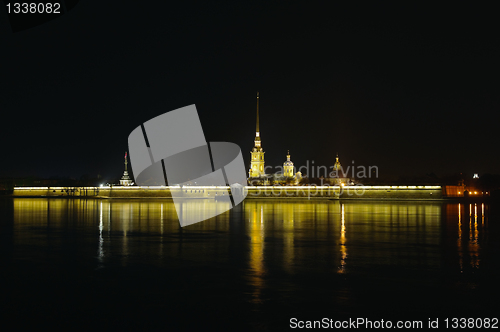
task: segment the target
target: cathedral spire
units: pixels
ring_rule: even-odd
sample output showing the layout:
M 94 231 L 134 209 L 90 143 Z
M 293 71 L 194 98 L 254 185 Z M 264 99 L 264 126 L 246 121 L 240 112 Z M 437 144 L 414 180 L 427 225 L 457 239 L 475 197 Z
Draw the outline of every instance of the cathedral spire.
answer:
M 260 132 L 259 127 L 259 92 L 257 92 L 257 108 L 256 115 L 257 113 L 256 120 L 256 132 L 258 133 Z
M 249 178 L 259 178 L 265 176 L 264 165 L 264 152 L 261 145 L 261 141 L 259 123 L 259 92 L 257 92 L 257 96 L 256 119 L 256 128 L 255 145 L 251 152 L 251 166 L 249 172 Z
M 261 147 L 261 142 L 259 126 L 259 92 L 257 92 L 257 102 L 256 121 L 256 132 L 255 143 L 255 147 L 260 149 Z

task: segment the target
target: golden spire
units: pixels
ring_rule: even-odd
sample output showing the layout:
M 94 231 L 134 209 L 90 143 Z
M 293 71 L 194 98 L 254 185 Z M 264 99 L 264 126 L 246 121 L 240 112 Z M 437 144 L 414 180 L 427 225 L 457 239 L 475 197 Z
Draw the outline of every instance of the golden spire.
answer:
M 256 122 L 256 129 L 255 146 L 256 148 L 260 148 L 261 150 L 261 143 L 259 127 L 259 92 L 257 92 L 257 110 L 256 115 L 257 113 Z
M 257 92 L 257 109 L 256 126 L 256 131 L 258 134 L 260 130 L 259 129 L 259 92 Z

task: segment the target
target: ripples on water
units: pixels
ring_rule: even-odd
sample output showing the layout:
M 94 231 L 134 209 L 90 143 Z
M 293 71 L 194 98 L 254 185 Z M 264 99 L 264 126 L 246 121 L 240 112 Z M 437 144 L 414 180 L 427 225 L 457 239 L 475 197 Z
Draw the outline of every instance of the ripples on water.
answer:
M 66 325 L 71 324 L 132 328 L 163 326 L 167 328 L 218 326 L 241 330 L 256 329 L 287 329 L 290 317 L 308 320 L 329 317 L 335 319 L 365 317 L 376 319 L 423 318 L 463 316 L 481 317 L 493 312 L 486 300 L 498 291 L 498 229 L 488 203 L 399 202 L 247 200 L 235 208 L 214 218 L 180 229 L 173 203 L 167 200 L 89 200 L 16 198 L 1 201 L 3 260 L 4 297 L 3 304 L 10 318 L 18 320 L 37 319 L 42 323 Z M 219 207 L 209 200 L 187 202 L 182 213 L 206 213 Z

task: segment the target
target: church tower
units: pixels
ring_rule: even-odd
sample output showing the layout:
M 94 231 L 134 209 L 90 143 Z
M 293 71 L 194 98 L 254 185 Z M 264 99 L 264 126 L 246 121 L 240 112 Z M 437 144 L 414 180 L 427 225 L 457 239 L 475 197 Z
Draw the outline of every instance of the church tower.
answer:
M 336 161 L 333 167 L 334 167 L 334 168 L 337 172 L 341 169 L 341 165 L 339 161 L 338 152 L 336 156 Z
M 257 109 L 256 126 L 256 130 L 255 145 L 251 152 L 251 163 L 249 173 L 249 177 L 252 178 L 260 177 L 264 175 L 264 152 L 261 145 L 261 140 L 259 126 L 259 94 L 257 91 Z
M 288 178 L 292 178 L 295 176 L 294 171 L 294 165 L 292 161 L 291 163 L 290 157 L 289 150 L 287 156 L 287 161 L 283 164 L 284 176 Z
M 333 167 L 333 169 L 331 175 L 331 176 L 336 178 L 343 177 L 342 171 L 342 167 L 340 162 L 339 161 L 338 152 L 336 156 L 336 161 Z

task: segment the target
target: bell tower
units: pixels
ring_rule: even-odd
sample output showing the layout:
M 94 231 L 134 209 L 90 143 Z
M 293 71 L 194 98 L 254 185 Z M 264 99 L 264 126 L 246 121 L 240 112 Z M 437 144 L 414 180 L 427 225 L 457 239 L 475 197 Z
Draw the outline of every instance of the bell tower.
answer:
M 295 176 L 294 171 L 294 165 L 292 161 L 290 159 L 290 154 L 288 150 L 287 157 L 287 161 L 283 164 L 284 176 L 288 178 L 292 178 Z
M 256 124 L 256 136 L 254 141 L 255 145 L 251 152 L 251 163 L 249 171 L 249 178 L 255 178 L 264 175 L 264 152 L 261 145 L 261 141 L 259 125 L 259 94 L 257 91 L 257 101 Z

